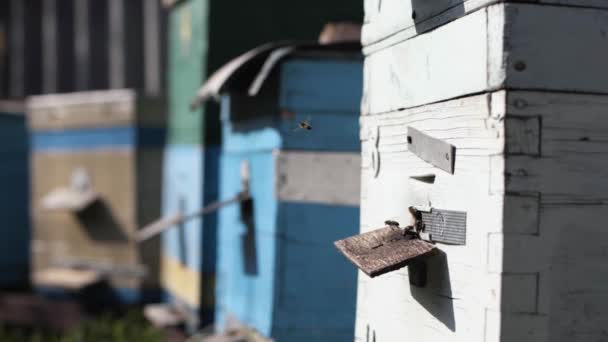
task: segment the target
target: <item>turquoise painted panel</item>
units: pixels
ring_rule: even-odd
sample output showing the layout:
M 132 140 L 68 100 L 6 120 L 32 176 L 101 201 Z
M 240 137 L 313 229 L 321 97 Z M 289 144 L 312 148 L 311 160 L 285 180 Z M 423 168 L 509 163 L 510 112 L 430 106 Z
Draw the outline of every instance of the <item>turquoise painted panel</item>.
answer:
M 205 148 L 195 145 L 169 145 L 165 151 L 163 190 L 163 216 L 169 216 L 178 212 L 191 213 L 218 199 L 219 186 L 218 177 L 220 146 L 214 146 Z M 190 220 L 163 233 L 163 254 L 171 257 L 184 265 L 195 274 L 200 275 L 201 287 L 200 292 L 202 307 L 192 309 L 197 310 L 202 324 L 209 323 L 212 319 L 212 313 L 206 305 L 205 299 L 214 294 L 214 276 L 216 269 L 217 239 L 217 213 L 213 213 Z M 166 300 L 172 300 L 185 294 L 171 293 L 170 289 L 164 289 L 167 293 Z
M 24 287 L 28 285 L 30 260 L 29 255 L 29 247 L 31 236 L 29 217 L 29 173 L 28 136 L 24 115 L 6 115 L 0 112 L 0 189 L 3 189 L 0 193 L 0 237 L 0 288 Z
M 260 104 L 260 108 L 286 109 L 295 113 L 295 117 L 272 115 L 258 116 L 245 112 L 235 116 L 230 105 L 236 103 L 241 111 L 251 108 L 253 100 L 247 99 L 241 104 L 238 97 L 231 101 L 228 95 L 222 101 L 223 146 L 220 164 L 220 197 L 227 198 L 241 190 L 240 167 L 243 160 L 250 161 L 250 176 L 253 193 L 253 227 L 245 225 L 238 207 L 225 208 L 220 212 L 218 232 L 218 281 L 216 291 L 218 328 L 222 329 L 228 316 L 233 316 L 279 342 L 320 341 L 353 341 L 355 316 L 357 272 L 334 248 L 333 241 L 358 233 L 359 223 L 359 208 L 306 203 L 279 202 L 275 195 L 274 150 L 335 151 L 360 151 L 359 130 L 359 106 L 362 84 L 362 64 L 360 60 L 325 60 L 297 59 L 285 63 L 282 67 L 279 97 L 274 100 L 276 105 Z M 298 122 L 310 118 L 311 130 L 296 129 Z M 251 273 L 251 262 L 255 265 L 255 272 Z M 250 245 L 256 246 L 252 253 Z
M 171 145 L 166 148 L 165 153 L 163 180 L 163 204 L 162 212 L 163 216 L 170 216 L 179 212 L 188 213 L 198 210 L 203 206 L 203 149 L 195 145 Z M 202 218 L 195 218 L 185 222 L 182 226 L 170 229 L 163 234 L 163 253 L 174 258 L 193 270 L 200 270 L 203 264 L 201 243 L 203 239 L 203 227 Z
M 254 327 L 264 334 L 271 334 L 275 290 L 276 232 L 277 203 L 274 198 L 274 161 L 271 152 L 252 152 L 248 153 L 224 153 L 220 160 L 221 183 L 220 190 L 220 198 L 228 198 L 241 191 L 240 168 L 242 161 L 247 160 L 249 163 L 251 179 L 250 189 L 253 200 L 253 224 L 245 225 L 241 219 L 240 206 L 230 206 L 221 210 L 219 216 L 218 239 L 218 280 L 216 288 L 216 299 L 217 303 L 216 314 L 217 324 L 220 329 L 224 328 L 228 317 L 232 316 Z
M 283 141 L 282 148 L 290 150 L 338 151 L 359 151 L 360 149 L 358 113 L 352 113 L 338 114 L 328 113 L 306 112 L 306 114 L 297 113 L 294 120 L 282 120 L 279 130 Z M 309 119 L 312 130 L 295 129 L 299 121 Z
M 249 151 L 257 150 L 258 151 L 277 149 L 281 146 L 282 142 L 280 134 L 277 130 L 277 121 L 271 120 L 267 118 L 258 118 L 250 120 L 245 125 L 239 124 L 246 127 L 236 127 L 231 120 L 231 115 L 230 96 L 223 96 L 221 102 L 222 134 L 223 139 L 222 144 L 222 150 L 229 153 Z
M 284 63 L 281 69 L 280 108 L 294 112 L 343 113 L 359 113 L 362 94 L 363 74 L 362 60 L 326 59 L 298 59 Z
M 352 341 L 354 337 L 353 325 L 355 320 L 357 271 L 347 260 L 340 255 L 333 245 L 334 241 L 357 234 L 359 229 L 359 207 L 353 207 L 303 203 L 281 202 L 279 206 L 279 234 L 277 286 L 281 288 L 277 292 L 274 337 L 279 341 Z

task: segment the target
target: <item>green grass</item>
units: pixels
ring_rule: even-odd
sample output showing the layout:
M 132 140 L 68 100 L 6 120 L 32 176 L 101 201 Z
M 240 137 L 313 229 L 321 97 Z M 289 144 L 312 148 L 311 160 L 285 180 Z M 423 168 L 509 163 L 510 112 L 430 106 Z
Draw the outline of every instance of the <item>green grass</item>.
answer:
M 75 329 L 63 335 L 59 335 L 43 331 L 8 328 L 0 325 L 0 341 L 5 342 L 134 342 L 160 342 L 164 341 L 163 334 L 152 326 L 137 312 L 130 312 L 121 317 L 113 317 L 110 315 L 104 315 L 98 318 L 85 321 Z

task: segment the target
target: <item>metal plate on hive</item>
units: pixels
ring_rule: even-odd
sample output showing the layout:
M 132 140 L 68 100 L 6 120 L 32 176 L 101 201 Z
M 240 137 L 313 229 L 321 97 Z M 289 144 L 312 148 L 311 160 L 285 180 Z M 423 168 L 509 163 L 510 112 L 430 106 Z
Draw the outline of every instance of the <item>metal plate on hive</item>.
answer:
M 439 139 L 434 138 L 418 130 L 408 126 L 407 138 L 409 151 L 410 151 L 423 160 L 435 166 L 436 167 L 452 174 L 454 173 L 454 166 L 456 150 L 454 146 Z
M 467 213 L 463 212 L 431 208 L 430 210 L 426 211 L 421 210 L 422 220 L 425 226 L 424 232 L 430 234 L 430 239 L 434 242 L 457 245 L 466 245 L 466 223 Z

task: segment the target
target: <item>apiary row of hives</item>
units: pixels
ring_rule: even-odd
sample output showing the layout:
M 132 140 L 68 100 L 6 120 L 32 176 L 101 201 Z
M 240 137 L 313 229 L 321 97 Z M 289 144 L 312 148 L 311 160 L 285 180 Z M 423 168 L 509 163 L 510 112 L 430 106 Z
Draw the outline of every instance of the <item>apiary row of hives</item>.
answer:
M 145 98 L 130 89 L 33 97 L 27 103 L 30 132 L 32 281 L 37 289 L 77 291 L 103 279 L 110 284 L 117 302 L 157 302 L 146 308 L 147 317 L 161 325 L 185 324 L 193 330 L 212 323 L 219 333 L 237 322 L 258 334 L 279 341 L 572 341 L 601 340 L 604 335 L 606 284 L 604 213 L 606 204 L 604 115 L 608 105 L 608 74 L 601 69 L 608 55 L 608 5 L 596 0 L 469 1 L 364 0 L 365 19 L 360 43 L 304 41 L 332 16 L 352 17 L 357 8 L 348 4 L 240 3 L 238 18 L 231 4 L 202 0 L 169 1 L 168 102 Z M 19 116 L 1 114 L 9 133 L 19 132 Z M 27 254 L 15 253 L 1 268 L 27 263 Z M 29 239 L 22 233 L 8 239 L 7 251 Z M 1 153 L 23 153 L 25 146 L 4 144 Z M 0 170 L 12 175 L 25 167 L 23 163 Z M 21 202 L 16 198 L 1 204 L 9 209 Z M 7 285 L 21 276 L 0 278 Z M 7 189 L 28 185 L 14 181 Z
M 230 6 L 209 7 L 208 0 L 187 0 L 169 4 L 168 88 L 167 101 L 144 96 L 139 91 L 127 89 L 33 96 L 27 100 L 31 172 L 31 280 L 36 290 L 53 295 L 94 294 L 85 290 L 102 281 L 108 285 L 112 302 L 123 304 L 163 302 L 146 310 L 150 319 L 159 318 L 160 324 L 186 324 L 192 330 L 214 322 L 219 332 L 233 319 L 279 341 L 352 340 L 356 290 L 355 269 L 333 249 L 332 241 L 355 233 L 358 227 L 359 167 L 358 116 L 362 85 L 362 61 L 359 43 L 321 45 L 312 40 L 329 17 L 356 19 L 357 7 L 324 6 L 321 14 L 315 6 L 304 6 L 296 20 L 286 14 L 291 6 L 272 4 L 277 11 L 266 13 L 257 5 L 250 7 L 275 23 L 264 28 L 258 17 L 240 21 L 251 30 L 236 30 L 227 22 L 208 19 L 234 14 Z M 278 37 L 295 40 L 264 45 L 247 52 L 254 57 L 245 59 L 213 94 L 218 104 L 194 97 L 210 73 L 241 53 Z M 224 207 L 216 204 L 246 194 Z M 257 88 L 251 95 L 243 86 Z M 197 109 L 191 108 L 191 101 L 199 101 Z
M 382 227 L 385 219 L 409 222 L 408 207 L 415 206 L 430 217 L 436 212 L 439 221 L 426 221 L 427 228 L 441 226 L 428 237 L 439 252 L 426 259 L 426 286 L 411 285 L 416 269 L 405 267 L 373 279 L 360 272 L 359 279 L 356 327 L 356 341 L 585 341 L 602 339 L 606 312 L 606 263 L 601 260 L 605 246 L 606 189 L 605 172 L 608 77 L 604 64 L 608 54 L 608 6 L 602 1 L 535 1 L 531 3 L 504 1 L 458 1 L 366 0 L 363 33 L 365 72 L 361 119 L 362 161 L 361 232 L 370 232 Z M 460 221 L 444 213 L 464 217 Z

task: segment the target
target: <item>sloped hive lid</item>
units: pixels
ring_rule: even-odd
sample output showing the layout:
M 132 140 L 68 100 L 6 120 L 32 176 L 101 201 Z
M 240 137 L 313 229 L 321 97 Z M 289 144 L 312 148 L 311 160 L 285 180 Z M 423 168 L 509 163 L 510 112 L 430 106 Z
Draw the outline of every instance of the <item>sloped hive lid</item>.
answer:
M 259 46 L 231 60 L 211 75 L 198 91 L 191 104 L 191 109 L 195 109 L 204 102 L 210 99 L 218 100 L 221 94 L 237 90 L 247 92 L 249 96 L 256 96 L 273 70 L 287 58 L 296 55 L 314 56 L 341 55 L 361 55 L 361 46 L 359 42 L 342 42 L 323 44 L 312 41 L 280 41 Z

